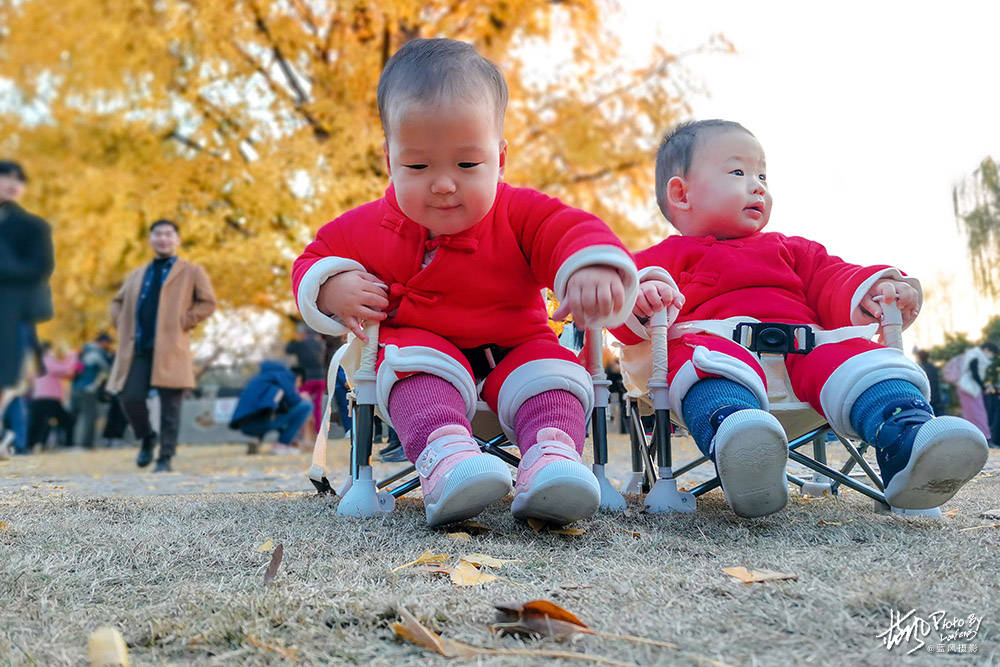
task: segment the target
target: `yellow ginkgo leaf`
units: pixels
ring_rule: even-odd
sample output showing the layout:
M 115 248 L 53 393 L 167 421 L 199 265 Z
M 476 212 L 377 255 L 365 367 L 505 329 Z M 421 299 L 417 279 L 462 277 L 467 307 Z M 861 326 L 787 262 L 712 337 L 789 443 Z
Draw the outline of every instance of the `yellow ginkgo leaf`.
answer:
M 434 554 L 431 550 L 427 550 L 415 560 L 393 568 L 393 572 L 418 564 L 426 564 L 441 565 L 450 558 L 450 554 Z
M 454 540 L 465 541 L 471 541 L 471 534 L 464 532 L 454 532 L 452 533 L 447 533 L 446 536 L 447 537 Z
M 569 528 L 562 528 L 550 529 L 549 532 L 555 534 L 571 536 L 579 536 L 585 534 L 586 530 L 582 528 L 574 527 Z
M 478 566 L 485 566 L 493 568 L 498 568 L 508 563 L 520 562 L 520 559 L 501 559 L 478 553 L 460 556 L 460 560 Z
M 722 568 L 722 571 L 739 580 L 746 584 L 782 580 L 797 580 L 799 575 L 766 570 L 750 570 L 742 566 L 734 567 Z
M 273 549 L 274 544 L 272 539 L 268 539 L 268 540 L 256 548 L 256 552 L 267 552 Z
M 451 575 L 451 579 L 454 585 L 462 587 L 467 586 L 473 586 L 487 583 L 499 578 L 489 573 L 483 572 L 471 563 L 461 560 L 452 570 Z

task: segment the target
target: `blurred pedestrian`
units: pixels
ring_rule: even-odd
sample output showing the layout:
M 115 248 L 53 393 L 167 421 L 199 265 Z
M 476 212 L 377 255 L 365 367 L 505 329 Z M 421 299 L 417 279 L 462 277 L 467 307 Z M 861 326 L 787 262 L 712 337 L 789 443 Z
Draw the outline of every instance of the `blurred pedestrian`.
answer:
M 229 424 L 230 428 L 251 436 L 262 438 L 271 431 L 278 431 L 278 442 L 271 451 L 280 454 L 298 452 L 296 437 L 310 414 L 311 405 L 300 397 L 296 387 L 294 374 L 282 364 L 276 361 L 263 361 L 259 373 L 252 378 L 241 393 Z
M 49 343 L 45 342 L 42 346 L 43 353 L 42 364 L 44 370 L 33 382 L 31 401 L 29 405 L 28 447 L 32 449 L 37 443 L 42 449 L 47 445 L 53 421 L 57 427 L 57 443 L 65 447 L 73 446 L 73 419 L 64 404 L 64 384 L 76 374 L 78 363 L 78 356 L 61 345 L 54 349 Z
M 180 420 L 181 402 L 184 391 L 195 387 L 189 332 L 215 310 L 215 297 L 208 275 L 201 266 L 177 257 L 176 252 L 181 242 L 178 227 L 172 220 L 161 219 L 151 224 L 148 238 L 156 256 L 148 265 L 132 270 L 111 303 L 111 318 L 119 333 L 119 348 L 107 383 L 108 391 L 119 394 L 121 405 L 141 443 L 136 462 L 140 468 L 152 462 L 157 438 L 151 426 L 146 400 L 151 388 L 155 388 L 160 400 L 160 448 L 154 473 L 172 470 L 171 459 L 176 451 Z
M 22 390 L 15 389 L 22 378 L 24 357 L 28 349 L 24 340 L 33 338 L 35 323 L 52 318 L 52 301 L 48 281 L 54 267 L 54 255 L 50 227 L 44 220 L 25 211 L 18 203 L 24 192 L 28 180 L 23 168 L 16 162 L 0 161 L 0 416 L 5 415 L 7 406 Z M 0 427 L 0 457 L 8 456 L 15 436 Z
M 323 401 L 326 391 L 326 366 L 324 362 L 325 344 L 305 323 L 299 323 L 296 328 L 296 338 L 286 345 L 285 353 L 295 358 L 295 369 L 302 378 L 301 390 L 310 396 L 312 407 L 314 434 L 319 432 L 323 413 Z
M 110 351 L 112 339 L 107 333 L 102 332 L 96 337 L 95 341 L 85 344 L 80 353 L 80 370 L 73 379 L 70 400 L 70 413 L 74 422 L 74 441 L 88 449 L 92 449 L 94 445 L 99 393 L 102 383 L 110 369 L 113 357 Z

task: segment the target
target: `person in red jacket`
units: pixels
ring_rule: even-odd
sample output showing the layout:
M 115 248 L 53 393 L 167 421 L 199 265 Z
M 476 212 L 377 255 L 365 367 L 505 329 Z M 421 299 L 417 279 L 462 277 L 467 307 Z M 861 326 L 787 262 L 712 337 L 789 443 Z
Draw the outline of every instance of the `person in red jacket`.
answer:
M 679 310 L 669 341 L 669 399 L 675 415 L 681 416 L 701 450 L 714 461 L 727 499 L 738 516 L 761 516 L 780 510 L 788 502 L 785 475 L 788 442 L 779 422 L 769 413 L 765 377 L 758 357 L 733 339 L 737 323 L 761 321 L 810 326 L 816 343 L 810 352 L 801 328 L 792 332 L 805 354 L 787 354 L 785 363 L 794 393 L 826 418 L 838 434 L 863 439 L 875 447 L 888 502 L 894 507 L 919 509 L 940 506 L 984 466 L 987 456 L 986 439 L 970 422 L 953 417 L 935 417 L 929 403 L 929 383 L 923 371 L 898 350 L 871 342 L 881 315 L 880 299 L 896 299 L 906 327 L 915 319 L 922 302 L 920 282 L 889 266 L 856 266 L 831 255 L 818 242 L 764 231 L 773 203 L 767 182 L 764 153 L 755 136 L 735 122 L 712 120 L 683 124 L 667 134 L 659 149 L 656 164 L 656 196 L 661 211 L 680 233 L 636 254 L 642 282 L 633 315 L 614 335 L 628 345 L 649 337 L 639 320 L 664 307 Z
M 363 321 L 380 321 L 376 386 L 379 411 L 391 421 L 420 477 L 428 521 L 432 526 L 469 518 L 510 492 L 510 475 L 502 461 L 480 452 L 469 427 L 480 396 L 498 416 L 504 431 L 522 451 L 512 507 L 514 516 L 566 523 L 592 514 L 599 505 L 599 485 L 580 457 L 593 398 L 591 378 L 572 352 L 560 346 L 548 323 L 542 290 L 551 287 L 562 304 L 556 318 L 572 312 L 577 322 L 592 327 L 621 323 L 631 310 L 638 284 L 634 260 L 600 219 L 532 190 L 503 184 L 508 148 L 502 132 L 508 90 L 499 70 L 467 44 L 447 39 L 417 39 L 403 46 L 386 64 L 378 85 L 378 104 L 386 139 L 384 149 L 391 185 L 382 198 L 349 211 L 322 227 L 293 265 L 294 292 L 304 321 L 319 332 L 335 336 L 347 331 L 364 340 Z

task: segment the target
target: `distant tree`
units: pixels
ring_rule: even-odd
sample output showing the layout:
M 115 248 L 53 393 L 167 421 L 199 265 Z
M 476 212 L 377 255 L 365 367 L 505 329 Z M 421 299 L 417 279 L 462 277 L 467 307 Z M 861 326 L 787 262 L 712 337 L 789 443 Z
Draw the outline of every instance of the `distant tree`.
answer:
M 506 181 L 533 186 L 602 216 L 633 247 L 645 242 L 653 231 L 640 225 L 652 197 L 652 155 L 659 135 L 685 112 L 686 82 L 676 75 L 677 57 L 658 44 L 639 66 L 617 65 L 620 44 L 604 25 L 610 3 L 603 0 L 483 0 L 478 2 L 389 0 L 246 0 L 238 2 L 171 0 L 0 0 L 0 76 L 14 87 L 0 87 L 0 153 L 28 164 L 34 182 L 25 204 L 54 223 L 58 268 L 52 281 L 58 316 L 49 335 L 79 342 L 105 326 L 107 304 L 127 272 L 148 257 L 144 233 L 151 221 L 164 216 L 180 221 L 185 255 L 207 267 L 223 307 L 253 306 L 285 313 L 294 310 L 288 277 L 289 264 L 321 225 L 347 209 L 381 195 L 387 184 L 374 86 L 388 57 L 410 38 L 445 36 L 470 42 L 503 68 L 512 94 L 505 132 L 511 144 Z M 538 66 L 554 50 L 571 54 L 565 67 Z M 730 50 L 724 39 L 711 38 L 707 49 Z
M 989 297 L 1000 297 L 1000 176 L 997 164 L 992 158 L 986 157 L 974 172 L 953 190 L 953 201 L 954 211 L 960 227 L 966 235 L 972 263 L 974 282 L 980 291 Z
M 929 348 L 928 350 L 931 360 L 938 362 L 946 362 L 974 345 L 968 338 L 967 334 L 963 333 L 951 333 L 949 332 L 945 334 L 945 341 L 943 344 Z

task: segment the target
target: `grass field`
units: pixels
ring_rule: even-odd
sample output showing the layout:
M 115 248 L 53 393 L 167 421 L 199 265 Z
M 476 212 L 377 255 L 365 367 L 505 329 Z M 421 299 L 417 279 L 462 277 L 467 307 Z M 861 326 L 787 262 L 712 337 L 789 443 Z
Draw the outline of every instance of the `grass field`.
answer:
M 1000 508 L 1000 459 L 994 453 L 986 470 L 944 508 L 951 515 L 940 522 L 874 514 L 870 501 L 851 491 L 834 498 L 802 499 L 795 491 L 786 511 L 760 520 L 737 520 L 717 490 L 702 497 L 693 515 L 650 516 L 641 512 L 641 499 L 633 498 L 625 515 L 601 515 L 579 523 L 579 536 L 538 532 L 511 519 L 508 500 L 481 515 L 465 541 L 426 527 L 420 497 L 399 501 L 396 512 L 368 521 L 337 517 L 335 500 L 298 490 L 257 493 L 252 485 L 228 484 L 220 493 L 218 477 L 279 480 L 306 467 L 308 457 L 246 457 L 243 447 L 183 447 L 173 479 L 131 472 L 132 450 L 48 454 L 0 464 L 0 651 L 0 664 L 82 664 L 89 634 L 102 624 L 117 627 L 126 638 L 133 664 L 457 664 L 397 638 L 391 628 L 403 606 L 443 637 L 483 648 L 569 651 L 631 664 L 898 664 L 916 640 L 888 650 L 877 635 L 888 628 L 891 611 L 983 617 L 977 638 L 950 642 L 975 647 L 975 654 L 915 652 L 904 664 L 996 664 L 1000 659 L 1000 521 L 988 512 Z M 490 631 L 495 602 L 540 599 L 559 603 L 597 631 L 645 637 L 677 645 L 670 649 L 601 636 L 582 635 L 570 642 L 497 636 Z M 461 588 L 448 577 L 416 566 L 392 571 L 428 551 L 449 554 L 448 563 L 473 552 L 515 561 L 491 571 L 498 580 Z M 734 565 L 798 575 L 796 579 L 745 585 L 721 570 Z M 271 553 L 267 542 L 283 545 L 284 556 L 273 582 L 263 583 Z M 540 656 L 483 655 L 476 663 L 515 664 L 545 660 Z M 111 495 L 96 492 L 104 475 L 134 479 Z M 939 633 L 932 630 L 920 640 L 936 646 Z M 578 659 L 561 659 L 546 664 L 574 664 Z

